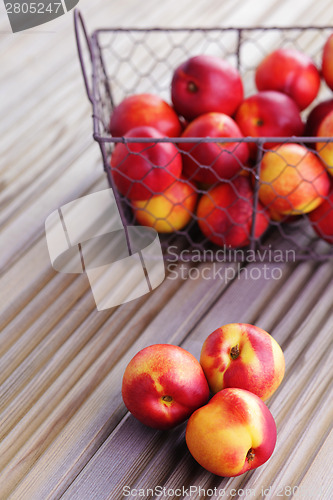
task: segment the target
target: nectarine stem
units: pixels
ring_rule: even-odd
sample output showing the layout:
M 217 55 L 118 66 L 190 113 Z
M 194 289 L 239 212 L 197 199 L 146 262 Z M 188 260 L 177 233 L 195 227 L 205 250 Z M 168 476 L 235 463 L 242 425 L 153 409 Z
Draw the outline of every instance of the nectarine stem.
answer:
M 252 448 L 250 448 L 247 453 L 246 458 L 248 462 L 250 462 L 254 460 L 255 456 L 255 454 Z
M 196 93 L 198 91 L 198 87 L 197 86 L 194 82 L 190 81 L 188 84 L 188 88 L 189 92 L 194 93 Z
M 164 397 L 163 395 L 162 400 L 166 402 L 170 402 L 172 401 L 172 397 L 168 395 L 165 396 Z
M 239 349 L 239 345 L 237 344 L 236 346 L 232 347 L 230 351 L 230 355 L 233 360 L 237 359 L 240 353 Z

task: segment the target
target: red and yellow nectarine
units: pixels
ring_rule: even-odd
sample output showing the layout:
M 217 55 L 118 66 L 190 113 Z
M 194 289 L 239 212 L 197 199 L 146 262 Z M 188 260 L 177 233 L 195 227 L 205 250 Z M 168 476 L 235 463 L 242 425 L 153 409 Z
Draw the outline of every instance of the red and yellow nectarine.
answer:
M 171 142 L 158 142 L 153 140 L 163 138 L 163 135 L 154 128 L 146 126 L 140 126 L 132 129 L 124 135 L 125 139 L 142 138 L 144 139 L 151 138 L 153 142 L 137 142 L 117 143 L 115 148 L 111 157 L 111 173 L 115 184 L 120 193 L 132 200 L 145 200 L 155 195 L 160 194 L 166 190 L 174 181 L 180 177 L 182 169 L 181 155 L 175 145 Z
M 243 167 L 246 163 L 249 157 L 249 149 L 247 143 L 243 142 L 223 142 L 223 139 L 219 142 L 207 142 L 199 140 L 207 137 L 214 138 L 242 138 L 243 134 L 234 120 L 229 116 L 223 113 L 212 112 L 201 115 L 190 123 L 183 132 L 182 138 L 199 138 L 195 143 L 180 143 L 179 148 L 183 153 L 182 155 L 184 174 L 192 180 L 209 185 L 234 177 Z
M 243 389 L 229 388 L 219 392 L 204 406 L 195 411 L 191 416 L 186 426 L 186 442 L 190 452 L 197 462 L 207 470 L 219 476 L 231 477 L 237 476 L 260 466 L 268 460 L 274 451 L 277 434 L 275 421 L 267 406 L 258 396 Z
M 309 106 L 316 97 L 319 91 L 321 81 L 320 74 L 316 66 L 310 57 L 306 54 L 296 49 L 290 48 L 282 48 L 274 51 L 267 55 L 257 67 L 255 75 L 255 79 L 258 90 L 274 90 L 282 92 L 293 98 L 301 111 Z
M 154 196 L 147 200 L 139 201 L 133 201 L 132 205 L 136 219 L 141 225 L 152 227 L 161 233 L 170 233 L 181 229 L 189 223 L 193 216 L 198 195 L 193 185 L 187 179 L 183 178 L 175 181 L 163 194 Z
M 112 112 L 110 122 L 110 132 L 113 137 L 122 137 L 131 129 L 140 126 L 151 126 L 158 130 L 163 136 L 176 137 L 180 135 L 182 128 L 180 121 L 177 114 L 171 106 L 157 95 L 147 94 L 136 94 L 128 96 L 117 105 Z
M 302 145 L 294 143 L 286 143 L 281 145 L 277 145 L 263 155 L 260 174 L 259 199 L 268 209 L 276 213 L 284 215 L 297 215 L 309 212 L 313 210 L 322 203 L 324 197 L 328 194 L 330 183 L 325 167 L 316 154 Z
M 147 347 L 138 352 L 132 359 L 127 366 L 123 376 L 122 387 L 122 397 L 127 408 L 139 421 L 148 426 L 158 429 L 163 430 L 172 428 L 184 421 L 198 408 L 207 402 L 209 395 L 208 384 L 200 364 L 193 355 L 181 347 L 169 344 L 156 344 Z
M 235 119 L 244 136 L 259 137 L 280 137 L 301 136 L 304 130 L 304 126 L 299 109 L 293 99 L 284 93 L 271 90 L 267 90 L 258 92 L 243 100 L 236 113 Z M 249 143 L 252 158 L 256 159 L 257 148 L 255 143 Z M 266 143 L 264 147 L 271 147 L 273 143 Z
M 230 182 L 221 183 L 215 186 L 202 196 L 198 203 L 197 214 L 199 227 L 205 236 L 214 243 L 221 246 L 229 246 L 233 248 L 245 246 L 249 244 L 253 219 L 254 194 L 249 177 L 241 175 Z M 257 205 L 254 233 L 254 238 L 259 238 L 265 231 L 269 224 L 269 217 L 259 202 Z
M 324 45 L 322 55 L 322 74 L 325 81 L 328 87 L 333 91 L 333 33 L 327 39 Z
M 280 384 L 284 376 L 285 366 L 284 356 L 281 348 L 274 338 L 259 327 L 250 324 L 232 323 L 218 328 L 208 336 L 203 345 L 200 358 L 200 362 L 209 384 L 210 389 L 214 394 L 224 388 L 233 387 L 245 389 L 255 394 L 265 401 L 273 394 Z
M 316 142 L 316 149 L 319 155 L 323 161 L 329 173 L 333 176 L 333 142 Z M 317 136 L 318 138 L 322 137 L 333 138 L 333 109 L 324 117 L 319 126 L 317 132 Z
M 210 112 L 218 112 L 227 114 L 231 116 L 236 110 L 243 98 L 243 84 L 238 70 L 231 65 L 228 61 L 216 56 L 202 54 L 188 59 L 175 69 L 171 84 L 171 96 L 174 107 L 177 112 L 188 120 L 192 120 L 198 116 Z
M 320 206 L 309 214 L 309 218 L 312 226 L 316 233 L 324 240 L 328 243 L 333 245 L 333 188 L 330 193 Z

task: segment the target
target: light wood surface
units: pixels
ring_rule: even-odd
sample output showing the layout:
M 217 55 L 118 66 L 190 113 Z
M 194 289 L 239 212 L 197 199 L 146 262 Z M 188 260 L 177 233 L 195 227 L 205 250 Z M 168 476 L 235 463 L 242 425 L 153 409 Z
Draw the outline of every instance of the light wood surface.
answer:
M 192 487 L 192 498 L 203 498 L 194 488 L 224 490 L 210 498 L 245 498 L 241 491 L 248 490 L 248 498 L 263 498 L 261 490 L 267 490 L 266 498 L 292 498 L 286 486 L 294 487 L 295 498 L 328 500 L 333 497 L 332 456 L 333 385 L 332 381 L 333 261 L 278 264 L 268 264 L 281 270 L 281 279 L 256 280 L 249 276 L 253 263 L 229 281 L 218 279 L 167 279 L 151 294 L 105 311 L 97 311 L 86 275 L 59 274 L 52 269 L 45 240 L 44 221 L 50 213 L 71 200 L 107 187 L 98 146 L 92 139 L 91 109 L 85 93 L 75 45 L 72 13 L 38 28 L 12 35 L 2 5 L 0 31 L 1 64 L 0 227 L 1 235 L 0 278 L 0 498 L 16 500 L 76 499 L 81 500 L 122 499 L 124 486 L 146 490 L 161 486 L 169 490 Z M 203 340 L 216 328 L 231 321 L 253 323 L 269 331 L 282 346 L 286 359 L 286 376 L 281 386 L 268 403 L 278 427 L 278 442 L 273 455 L 267 464 L 255 471 L 236 478 L 219 478 L 202 469 L 188 453 L 184 440 L 185 424 L 168 433 L 155 431 L 140 424 L 126 410 L 121 397 L 121 379 L 127 363 L 138 350 L 152 343 L 170 343 L 183 346 L 198 358 Z M 201 1 L 179 0 L 153 1 L 81 0 L 79 5 L 90 32 L 99 27 L 206 26 L 333 25 L 333 9 L 330 0 L 294 2 L 285 0 Z M 303 42 L 309 49 L 315 51 L 321 42 L 314 35 Z M 237 268 L 236 264 L 219 264 L 223 270 Z

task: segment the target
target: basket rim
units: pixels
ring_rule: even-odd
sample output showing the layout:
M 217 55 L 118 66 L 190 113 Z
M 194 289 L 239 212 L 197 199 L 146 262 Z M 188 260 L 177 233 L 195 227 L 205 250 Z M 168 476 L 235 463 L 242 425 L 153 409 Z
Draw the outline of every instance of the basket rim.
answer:
M 252 143 L 263 146 L 267 142 L 279 144 L 294 143 L 300 144 L 309 143 L 329 143 L 333 142 L 333 137 L 301 136 L 276 136 L 272 137 L 268 136 L 252 137 L 253 136 L 237 137 L 227 137 L 223 136 L 213 137 L 206 136 L 198 137 L 182 137 L 184 136 L 172 137 L 164 136 L 159 138 L 145 137 L 131 137 L 121 136 L 101 135 L 95 132 L 94 137 L 95 140 L 105 143 L 165 143 L 173 143 L 177 144 L 186 143 L 191 143 L 195 144 L 202 143 L 243 143 Z
M 239 32 L 246 31 L 292 31 L 297 30 L 301 31 L 314 30 L 322 30 L 333 29 L 333 25 L 309 25 L 303 26 L 299 25 L 287 26 L 276 26 L 278 25 L 262 26 L 258 25 L 259 26 L 212 26 L 208 27 L 200 26 L 196 26 L 168 27 L 164 26 L 142 27 L 129 26 L 123 27 L 116 26 L 112 27 L 103 27 L 95 29 L 91 34 L 91 38 L 94 34 L 98 34 L 108 32 L 182 32 L 186 31 L 191 32 L 201 31 L 203 32 L 222 31 L 235 31 Z
M 222 141 L 226 143 L 246 142 L 262 146 L 267 142 L 277 144 L 282 143 L 315 144 L 316 142 L 329 143 L 333 142 L 333 137 L 320 137 L 320 142 L 316 136 L 277 136 L 273 137 L 269 136 L 265 136 L 255 137 L 251 136 L 235 137 L 206 137 L 206 136 L 190 138 L 190 137 L 185 138 L 181 136 L 176 137 L 150 138 L 134 137 L 136 138 L 128 138 L 124 136 L 112 136 L 108 133 L 101 132 L 97 124 L 101 119 L 96 112 L 96 98 L 98 94 L 96 82 L 92 87 L 94 129 L 93 134 L 94 140 L 101 144 L 113 144 L 121 142 L 126 143 L 137 142 L 141 143 L 148 142 L 152 143 L 163 142 L 168 142 L 180 144 L 185 142 L 189 143 L 208 142 L 217 143 Z M 92 65 L 93 72 L 92 77 L 98 79 L 94 50 L 100 50 L 99 41 L 99 35 L 107 33 L 156 33 L 163 32 L 167 33 L 198 32 L 228 32 L 232 31 L 237 33 L 239 38 L 238 44 L 242 42 L 241 35 L 244 32 L 264 32 L 275 31 L 279 32 L 286 31 L 297 31 L 301 32 L 315 30 L 320 31 L 329 30 L 333 30 L 333 25 L 312 25 L 302 26 L 298 25 L 286 26 L 279 26 L 275 25 L 263 26 L 228 26 L 224 27 L 218 26 L 205 27 L 195 26 L 167 27 L 163 26 L 143 27 L 128 26 L 126 27 L 101 27 L 94 30 L 88 37 L 92 43 L 93 50 Z

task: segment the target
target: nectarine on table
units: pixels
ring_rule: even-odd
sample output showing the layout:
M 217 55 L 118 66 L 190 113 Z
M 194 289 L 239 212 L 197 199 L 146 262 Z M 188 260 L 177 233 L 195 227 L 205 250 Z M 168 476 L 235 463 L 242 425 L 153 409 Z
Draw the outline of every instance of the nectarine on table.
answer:
M 208 336 L 203 345 L 201 352 L 200 361 L 209 384 L 210 389 L 214 394 L 225 388 L 236 387 L 248 390 L 264 400 L 268 399 L 280 385 L 285 371 L 285 362 L 282 349 L 273 337 L 265 331 L 254 325 L 239 323 L 232 323 L 220 327 Z
M 195 411 L 188 420 L 186 431 L 186 441 L 189 451 L 198 463 L 207 470 L 219 476 L 230 477 L 238 476 L 263 464 L 268 460 L 274 451 L 277 435 L 276 426 L 273 416 L 263 401 L 256 395 L 243 389 L 229 388 L 219 392 L 204 406 Z
M 127 409 L 141 422 L 150 427 L 162 430 L 170 429 L 184 421 L 198 408 L 207 402 L 209 395 L 209 387 L 201 366 L 193 355 L 181 347 L 169 344 L 156 344 L 147 347 L 138 352 L 132 359 L 127 366 L 124 373 L 122 383 L 122 396 Z

